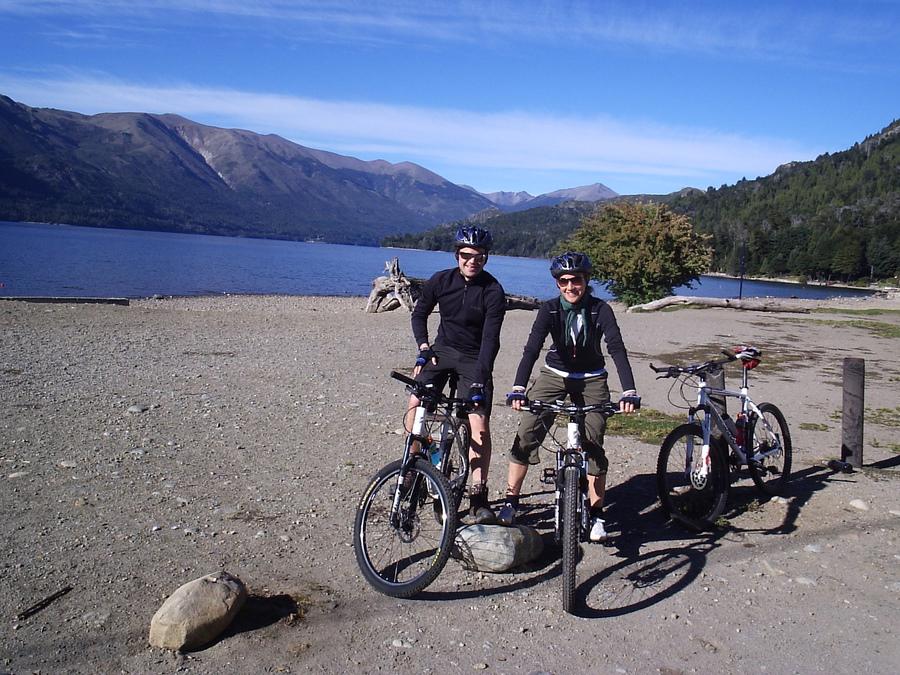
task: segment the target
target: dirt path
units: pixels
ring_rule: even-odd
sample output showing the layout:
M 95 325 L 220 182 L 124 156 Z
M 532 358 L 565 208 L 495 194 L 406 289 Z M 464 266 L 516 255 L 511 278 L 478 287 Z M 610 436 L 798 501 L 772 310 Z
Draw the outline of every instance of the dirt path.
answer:
M 0 485 L 3 591 L 0 606 L 8 624 L 0 635 L 0 672 L 444 672 L 777 673 L 896 672 L 900 607 L 900 497 L 897 464 L 900 364 L 897 313 L 863 317 L 853 314 L 776 315 L 713 309 L 619 316 L 645 405 L 670 412 L 666 383 L 654 381 L 646 363 L 708 358 L 728 344 L 749 341 L 764 349 L 766 360 L 754 373 L 753 390 L 780 404 L 795 434 L 795 476 L 788 499 L 760 504 L 749 480 L 737 484 L 730 500 L 729 527 L 700 537 L 665 522 L 657 510 L 652 477 L 657 448 L 628 438 L 610 439 L 609 519 L 615 537 L 608 546 L 585 546 L 578 570 L 582 617 L 564 616 L 559 607 L 557 558 L 553 549 L 530 570 L 501 575 L 469 573 L 453 562 L 420 599 L 399 602 L 373 592 L 358 574 L 349 539 L 355 504 L 370 474 L 398 455 L 404 391 L 386 376 L 390 368 L 408 369 L 413 351 L 407 314 L 364 315 L 363 299 L 226 297 L 135 302 L 129 307 L 0 303 Z M 201 652 L 179 656 L 147 646 L 149 619 L 165 597 L 187 580 L 223 568 L 245 580 L 254 596 L 226 637 Z M 822 460 L 839 455 L 842 357 L 863 356 L 867 361 L 866 461 L 884 467 L 845 476 L 823 469 Z M 534 314 L 517 310 L 508 315 L 495 377 L 499 393 L 509 384 Z M 496 415 L 492 491 L 498 499 L 505 479 L 505 451 L 515 432 L 515 413 L 501 408 Z M 530 472 L 529 521 L 547 534 L 550 495 Z M 14 616 L 68 584 L 74 589 L 25 621 Z

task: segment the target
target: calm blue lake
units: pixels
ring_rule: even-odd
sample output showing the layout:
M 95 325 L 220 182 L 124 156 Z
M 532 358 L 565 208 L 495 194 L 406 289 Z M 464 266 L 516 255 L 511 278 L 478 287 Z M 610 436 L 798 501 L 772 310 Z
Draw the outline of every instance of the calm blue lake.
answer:
M 385 261 L 397 255 L 402 271 L 409 276 L 426 278 L 436 271 L 456 264 L 451 253 L 228 237 L 69 226 L 0 222 L 0 296 L 83 296 L 140 298 L 155 295 L 263 294 L 368 296 L 373 278 L 383 273 Z M 509 293 L 545 298 L 557 293 L 546 260 L 491 255 L 487 267 Z M 743 297 L 783 297 L 824 298 L 845 295 L 863 295 L 867 292 L 769 282 L 743 281 Z M 704 276 L 695 289 L 675 289 L 680 294 L 714 297 L 738 297 L 738 280 Z M 609 297 L 601 288 L 597 295 Z

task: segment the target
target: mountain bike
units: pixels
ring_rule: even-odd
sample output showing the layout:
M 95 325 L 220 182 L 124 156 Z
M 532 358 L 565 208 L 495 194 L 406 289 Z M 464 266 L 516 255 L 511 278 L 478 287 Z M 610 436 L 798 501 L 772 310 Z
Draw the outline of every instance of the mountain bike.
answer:
M 556 446 L 556 466 L 545 468 L 541 480 L 547 484 L 555 484 L 555 542 L 562 547 L 562 604 L 565 612 L 573 614 L 575 590 L 577 581 L 576 568 L 579 543 L 587 540 L 591 525 L 590 504 L 588 494 L 587 456 L 581 444 L 581 433 L 586 415 L 593 412 L 598 412 L 607 418 L 620 412 L 617 405 L 610 402 L 581 406 L 560 401 L 554 403 L 532 400 L 524 403 L 523 408 L 534 414 L 549 412 L 568 416 L 566 445 L 561 444 L 553 435 L 549 434 Z M 640 408 L 637 402 L 635 409 Z
M 783 413 L 772 403 L 755 404 L 749 394 L 749 372 L 761 362 L 762 352 L 751 346 L 741 346 L 722 352 L 726 357 L 686 366 L 649 366 L 662 378 L 675 378 L 671 391 L 679 382 L 681 398 L 689 404 L 684 388 L 697 388 L 696 403 L 688 408 L 688 421 L 672 430 L 662 443 L 657 461 L 657 487 L 662 507 L 672 518 L 699 530 L 708 529 L 722 513 L 727 502 L 732 472 L 736 475 L 745 464 L 758 490 L 767 495 L 781 494 L 790 476 L 792 452 L 790 432 Z M 713 374 L 721 374 L 722 365 L 740 359 L 742 367 L 742 383 L 739 391 L 709 386 L 707 380 Z M 740 409 L 734 420 L 725 412 L 724 402 L 728 397 L 740 400 Z
M 358 505 L 354 527 L 354 546 L 356 558 L 364 578 L 377 590 L 389 596 L 405 598 L 415 595 L 435 580 L 448 560 L 456 533 L 459 509 L 469 474 L 468 452 L 470 433 L 467 420 L 468 401 L 456 397 L 456 378 L 451 378 L 449 395 L 392 370 L 391 377 L 405 384 L 408 391 L 420 399 L 405 441 L 402 457 L 383 467 L 369 482 Z

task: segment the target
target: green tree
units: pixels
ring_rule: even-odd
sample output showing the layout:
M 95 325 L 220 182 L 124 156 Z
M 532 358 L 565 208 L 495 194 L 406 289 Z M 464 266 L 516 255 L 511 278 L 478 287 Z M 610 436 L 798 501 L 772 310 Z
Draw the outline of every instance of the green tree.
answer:
M 608 288 L 615 297 L 629 305 L 647 302 L 672 294 L 674 287 L 691 284 L 710 267 L 711 251 L 708 244 L 710 237 L 696 232 L 687 216 L 676 214 L 664 205 L 649 203 L 620 203 L 602 207 L 583 219 L 580 227 L 561 244 L 561 249 L 576 250 L 587 253 L 594 262 L 594 277 Z

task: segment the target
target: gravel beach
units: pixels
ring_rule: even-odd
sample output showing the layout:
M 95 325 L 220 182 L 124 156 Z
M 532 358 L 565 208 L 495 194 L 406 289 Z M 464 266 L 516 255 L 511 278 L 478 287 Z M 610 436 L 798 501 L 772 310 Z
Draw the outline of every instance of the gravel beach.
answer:
M 605 546 L 585 545 L 578 569 L 581 617 L 566 616 L 560 609 L 558 552 L 551 547 L 530 569 L 494 575 L 466 571 L 454 560 L 419 599 L 397 601 L 372 591 L 358 572 L 350 540 L 356 504 L 369 477 L 400 454 L 405 391 L 387 373 L 410 369 L 415 352 L 407 313 L 364 314 L 365 298 L 227 296 L 134 301 L 128 306 L 0 302 L 0 530 L 2 571 L 0 673 L 248 673 L 253 672 L 732 673 L 895 672 L 900 661 L 900 454 L 900 302 L 896 298 L 793 303 L 830 311 L 795 314 L 698 308 L 632 315 L 616 308 L 645 407 L 676 414 L 671 381 L 656 381 L 647 365 L 706 360 L 732 344 L 753 343 L 765 354 L 750 380 L 754 399 L 773 401 L 784 411 L 794 438 L 794 479 L 785 498 L 761 502 L 749 480 L 733 485 L 725 528 L 699 536 L 664 520 L 657 507 L 654 479 L 657 446 L 621 436 L 606 439 L 611 462 L 608 517 L 613 539 Z M 184 582 L 224 569 L 246 583 L 252 597 L 227 633 L 211 647 L 185 655 L 149 647 L 149 619 L 167 596 Z M 843 357 L 866 359 L 865 470 L 834 474 L 823 465 L 840 454 Z M 535 314 L 518 310 L 507 313 L 495 375 L 498 399 L 509 385 Z M 495 452 L 489 481 L 492 499 L 500 499 L 517 416 L 497 401 L 493 425 Z M 536 514 L 553 499 L 532 470 L 524 490 Z M 16 618 L 25 609 L 67 587 L 72 589 L 27 618 Z

